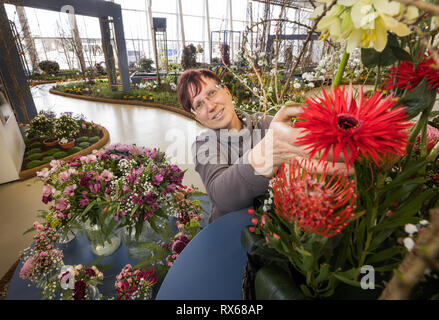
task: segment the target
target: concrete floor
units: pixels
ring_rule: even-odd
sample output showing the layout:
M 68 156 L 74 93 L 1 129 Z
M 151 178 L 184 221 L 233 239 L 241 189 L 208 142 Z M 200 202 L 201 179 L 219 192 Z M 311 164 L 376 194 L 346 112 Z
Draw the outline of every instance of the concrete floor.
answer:
M 183 182 L 184 184 L 197 186 L 201 191 L 205 191 L 204 187 L 199 176 L 195 171 L 190 152 L 190 146 L 196 135 L 205 129 L 195 121 L 174 113 L 155 108 L 149 108 L 138 106 L 93 102 L 54 95 L 48 92 L 52 85 L 44 85 L 31 88 L 37 110 L 52 110 L 58 115 L 62 112 L 70 111 L 76 114 L 83 114 L 87 120 L 103 125 L 109 131 L 111 143 L 119 143 L 134 144 L 152 148 L 156 147 L 165 152 L 171 157 L 171 161 L 179 166 L 182 170 L 187 169 Z M 47 208 L 41 201 L 42 183 L 33 178 L 25 181 L 15 181 L 0 185 L 0 279 L 16 260 L 22 250 L 31 244 L 33 234 L 22 235 L 37 219 L 38 211 Z

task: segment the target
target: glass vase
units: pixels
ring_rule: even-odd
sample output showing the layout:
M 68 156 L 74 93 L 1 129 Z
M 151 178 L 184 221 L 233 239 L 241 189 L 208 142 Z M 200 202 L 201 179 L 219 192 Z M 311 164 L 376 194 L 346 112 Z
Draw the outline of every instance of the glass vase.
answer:
M 100 294 L 99 289 L 95 286 L 88 284 L 86 290 L 87 298 L 85 299 L 90 300 L 101 300 L 102 298 L 102 294 Z
M 148 222 L 144 222 L 140 235 L 137 241 L 135 234 L 135 227 L 132 228 L 130 233 L 128 227 L 124 227 L 122 230 L 123 238 L 127 250 L 128 256 L 132 259 L 140 262 L 148 259 L 152 257 L 154 253 L 151 249 L 139 246 L 143 243 L 154 243 L 159 245 L 163 244 L 160 235 L 153 230 Z
M 103 233 L 101 229 L 98 225 L 91 225 L 89 221 L 87 220 L 84 225 L 84 227 L 91 249 L 93 253 L 99 256 L 107 256 L 112 254 L 120 247 L 121 241 L 120 231 L 117 229 L 113 230 L 109 235 L 107 240 L 103 238 Z

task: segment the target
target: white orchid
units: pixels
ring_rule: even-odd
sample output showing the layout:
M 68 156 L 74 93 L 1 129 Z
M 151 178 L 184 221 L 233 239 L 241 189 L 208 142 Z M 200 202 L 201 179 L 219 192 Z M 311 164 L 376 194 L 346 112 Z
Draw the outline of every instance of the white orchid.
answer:
M 373 48 L 378 51 L 383 51 L 387 43 L 387 31 L 390 31 L 399 36 L 406 36 L 410 34 L 410 30 L 405 23 L 401 22 L 399 18 L 404 18 L 405 21 L 410 22 L 417 18 L 419 14 L 418 9 L 413 6 L 406 7 L 398 2 L 386 0 L 338 0 L 337 4 L 332 7 L 320 21 L 317 26 L 317 30 L 322 31 L 322 36 L 330 35 L 333 40 L 338 41 L 346 40 L 347 44 L 347 50 L 350 54 L 355 48 L 361 47 L 366 48 Z M 323 6 L 317 7 L 311 17 L 312 20 L 323 13 Z M 328 3 L 328 1 L 324 0 L 323 2 Z

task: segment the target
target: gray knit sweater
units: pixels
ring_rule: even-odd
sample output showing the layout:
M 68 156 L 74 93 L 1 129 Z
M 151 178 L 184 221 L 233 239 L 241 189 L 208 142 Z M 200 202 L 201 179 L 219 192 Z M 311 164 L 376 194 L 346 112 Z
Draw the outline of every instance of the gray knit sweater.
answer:
M 235 110 L 243 125 L 241 132 L 229 133 L 226 129 L 218 130 L 208 129 L 199 134 L 192 146 L 192 153 L 196 171 L 199 173 L 211 201 L 211 214 L 209 218 L 209 223 L 227 213 L 251 206 L 255 197 L 264 194 L 268 187 L 269 179 L 257 174 L 247 161 L 247 153 L 264 137 L 273 117 L 266 115 L 265 120 L 262 113 L 250 115 L 236 108 Z

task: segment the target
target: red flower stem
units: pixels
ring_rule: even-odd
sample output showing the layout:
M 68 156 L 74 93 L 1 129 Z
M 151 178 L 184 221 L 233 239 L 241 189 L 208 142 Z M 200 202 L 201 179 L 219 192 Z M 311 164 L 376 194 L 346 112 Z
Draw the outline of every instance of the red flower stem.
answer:
M 343 56 L 338 70 L 334 81 L 332 87 L 335 87 L 339 85 L 343 76 L 345 68 L 347 64 L 349 57 L 349 53 L 347 53 L 346 48 L 345 48 Z

